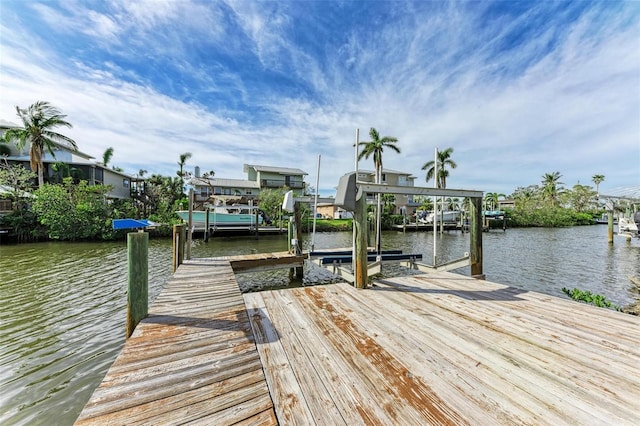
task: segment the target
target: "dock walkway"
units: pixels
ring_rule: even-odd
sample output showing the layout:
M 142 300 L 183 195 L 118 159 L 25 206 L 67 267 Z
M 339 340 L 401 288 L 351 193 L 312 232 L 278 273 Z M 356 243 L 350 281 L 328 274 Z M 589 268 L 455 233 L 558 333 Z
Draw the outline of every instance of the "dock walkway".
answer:
M 331 425 L 375 424 L 396 425 L 450 424 L 599 424 L 640 425 L 640 318 L 564 299 L 444 272 L 379 280 L 370 289 L 358 290 L 345 283 L 243 294 L 240 298 L 227 261 L 202 261 L 183 264 L 151 309 L 150 317 L 140 324 L 81 415 L 78 424 L 141 424 L 174 424 L 178 423 L 221 424 L 245 423 Z
M 276 418 L 242 296 L 228 260 L 189 260 L 182 264 L 149 309 L 149 316 L 140 322 L 77 420 L 76 425 L 124 425 L 143 424 L 156 425 L 194 423 L 214 425 L 235 424 L 276 424 Z

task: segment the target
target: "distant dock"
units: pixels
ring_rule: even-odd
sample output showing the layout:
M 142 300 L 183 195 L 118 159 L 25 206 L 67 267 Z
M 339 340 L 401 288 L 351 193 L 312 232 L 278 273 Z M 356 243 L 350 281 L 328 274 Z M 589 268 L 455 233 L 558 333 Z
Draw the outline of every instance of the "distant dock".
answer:
M 368 289 L 357 289 L 344 283 L 241 294 L 229 259 L 197 259 L 184 262 L 149 309 L 149 316 L 139 324 L 77 420 L 77 425 L 130 424 L 261 424 L 265 425 L 366 424 L 537 424 L 640 424 L 640 318 L 568 300 L 444 272 L 377 280 Z

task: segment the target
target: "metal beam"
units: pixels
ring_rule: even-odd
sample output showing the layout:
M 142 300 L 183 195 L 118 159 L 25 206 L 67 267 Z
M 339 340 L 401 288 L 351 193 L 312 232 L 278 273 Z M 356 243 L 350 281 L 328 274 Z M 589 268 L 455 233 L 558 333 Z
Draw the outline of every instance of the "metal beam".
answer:
M 478 198 L 483 198 L 483 191 L 471 190 L 423 187 L 397 186 L 360 182 L 356 182 L 358 193 L 355 199 L 358 199 L 365 193 L 401 194 L 412 195 L 439 196 L 444 196 Z

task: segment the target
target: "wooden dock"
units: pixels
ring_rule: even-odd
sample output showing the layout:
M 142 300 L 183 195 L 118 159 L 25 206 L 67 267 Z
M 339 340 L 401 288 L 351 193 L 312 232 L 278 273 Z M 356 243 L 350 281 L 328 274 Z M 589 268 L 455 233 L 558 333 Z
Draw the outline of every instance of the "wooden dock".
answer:
M 154 425 L 195 423 L 215 425 L 234 424 L 276 424 L 276 418 L 242 296 L 228 260 L 189 260 L 181 265 L 149 310 L 149 316 L 140 322 L 77 420 L 77 425 L 123 425 L 146 424 Z
M 245 255 L 225 256 L 216 259 L 229 261 L 234 273 L 254 272 L 267 270 L 293 268 L 296 267 L 303 267 L 304 261 L 309 257 L 307 253 L 297 255 L 287 252 L 273 252 L 269 253 L 258 253 Z
M 640 318 L 634 316 L 450 273 L 442 272 L 379 280 L 370 289 L 358 290 L 344 283 L 240 295 L 228 261 L 189 261 L 181 266 L 126 345 L 78 419 L 78 424 L 316 424 L 331 425 L 373 424 L 406 425 L 439 424 L 597 424 L 640 425 Z

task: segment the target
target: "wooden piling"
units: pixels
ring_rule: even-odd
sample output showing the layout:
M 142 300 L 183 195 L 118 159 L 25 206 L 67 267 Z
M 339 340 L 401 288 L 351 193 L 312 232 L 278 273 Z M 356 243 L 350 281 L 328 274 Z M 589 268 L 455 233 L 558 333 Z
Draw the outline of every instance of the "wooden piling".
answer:
M 192 233 L 193 235 L 193 211 L 194 193 L 193 188 L 190 188 L 188 196 L 189 200 L 188 221 L 187 238 L 186 257 L 187 261 L 191 259 Z
M 608 243 L 612 245 L 613 245 L 614 241 L 613 220 L 613 210 L 609 210 L 607 214 L 608 226 Z
M 368 283 L 367 246 L 367 228 L 368 224 L 367 217 L 367 213 L 366 196 L 363 194 L 361 198 L 356 201 L 356 210 L 354 213 L 354 220 L 356 236 L 355 243 L 355 261 L 354 266 L 355 288 L 366 288 Z
M 207 208 L 205 210 L 205 221 L 204 240 L 206 242 L 208 242 L 209 236 L 209 226 L 210 228 L 209 215 L 210 210 L 211 209 Z
M 295 237 L 297 241 L 295 255 L 302 255 L 302 249 L 301 245 L 302 239 L 302 214 L 299 203 L 294 203 L 294 214 L 296 226 L 295 229 Z M 303 277 L 303 267 L 295 267 L 295 276 L 300 279 L 304 278 Z
M 148 246 L 149 234 L 145 232 L 135 232 L 127 234 L 128 260 L 128 282 L 127 305 L 126 338 L 130 337 L 138 323 L 147 316 L 148 310 Z
M 184 259 L 185 224 L 177 224 L 173 226 L 173 253 L 172 260 L 173 272 L 175 272 L 179 265 L 183 263 Z
M 483 268 L 482 231 L 483 233 L 482 204 L 482 198 L 473 197 L 471 200 L 471 205 L 470 214 L 471 218 L 470 233 L 470 258 L 471 276 L 475 278 L 484 279 Z
M 258 239 L 259 239 L 259 210 L 256 205 L 256 208 L 254 209 L 255 217 L 255 238 Z M 249 204 L 252 205 L 254 204 Z

